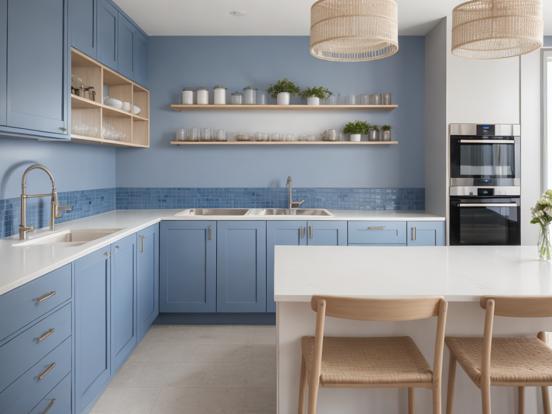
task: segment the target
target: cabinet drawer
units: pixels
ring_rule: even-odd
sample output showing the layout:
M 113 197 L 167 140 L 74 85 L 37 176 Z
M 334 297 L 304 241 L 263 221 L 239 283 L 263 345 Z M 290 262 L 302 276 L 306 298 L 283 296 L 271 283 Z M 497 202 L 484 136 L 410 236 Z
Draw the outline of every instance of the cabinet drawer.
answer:
M 0 315 L 10 315 L 10 317 L 4 317 L 0 318 L 0 341 L 4 338 L 71 298 L 71 265 L 67 265 L 5 294 L 0 297 Z
M 40 321 L 20 334 L 16 337 L 0 347 L 0 365 L 2 368 L 0 375 L 0 392 L 4 390 L 10 384 L 52 350 L 71 335 L 71 304 L 66 305 L 66 306 Z
M 71 375 L 67 375 L 54 389 L 49 392 L 47 396 L 43 398 L 41 402 L 32 410 L 30 414 L 66 414 L 71 413 Z
M 372 221 L 350 221 L 348 224 L 348 244 L 351 245 L 357 244 L 376 245 L 393 245 L 406 244 L 406 222 Z
M 13 414 L 28 413 L 71 371 L 71 338 L 69 338 L 47 355 L 4 391 L 0 395 L 0 412 Z

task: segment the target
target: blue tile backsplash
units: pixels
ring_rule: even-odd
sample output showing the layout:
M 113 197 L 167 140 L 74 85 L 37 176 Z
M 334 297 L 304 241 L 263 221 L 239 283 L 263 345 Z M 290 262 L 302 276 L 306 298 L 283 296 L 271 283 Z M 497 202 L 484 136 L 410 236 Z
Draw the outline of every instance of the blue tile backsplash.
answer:
M 197 207 L 214 208 L 218 207 L 227 208 L 237 207 L 250 208 L 279 208 L 287 206 L 287 190 L 282 188 L 112 188 L 59 193 L 60 204 L 74 208 L 71 212 L 66 212 L 58 222 L 63 222 L 93 215 L 117 209 L 154 209 L 193 208 Z M 425 210 L 425 190 L 421 188 L 295 188 L 294 193 L 294 200 L 305 200 L 304 208 L 316 208 L 364 210 Z M 19 222 L 19 198 L 0 200 L 0 237 L 6 237 L 16 233 Z M 37 200 L 29 200 L 28 215 L 28 223 L 38 228 L 47 226 L 50 212 L 49 199 Z

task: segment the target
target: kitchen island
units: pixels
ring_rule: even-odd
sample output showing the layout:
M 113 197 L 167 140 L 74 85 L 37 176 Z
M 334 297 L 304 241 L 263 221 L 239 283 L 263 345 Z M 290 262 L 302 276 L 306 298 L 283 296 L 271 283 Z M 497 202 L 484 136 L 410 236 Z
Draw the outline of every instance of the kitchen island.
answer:
M 552 264 L 538 260 L 536 246 L 514 247 L 459 247 L 283 247 L 276 247 L 275 264 L 275 298 L 277 303 L 278 379 L 278 414 L 297 413 L 298 388 L 300 365 L 300 337 L 306 335 L 314 335 L 315 317 L 309 302 L 313 295 L 330 295 L 381 298 L 443 296 L 449 301 L 447 335 L 482 336 L 484 311 L 479 306 L 479 297 L 487 295 L 529 296 L 552 296 Z M 339 389 L 321 388 L 318 409 L 320 414 L 339 413 L 393 413 L 406 412 L 406 390 L 384 389 Z M 326 335 L 353 336 L 411 335 L 428 360 L 432 361 L 435 323 L 430 320 L 402 323 L 381 323 L 350 321 L 328 318 L 326 325 Z M 540 330 L 551 331 L 552 319 L 514 319 L 496 317 L 494 335 L 535 335 Z M 454 412 L 459 414 L 478 413 L 481 407 L 479 391 L 459 368 L 457 374 Z M 495 387 L 492 392 L 493 412 L 504 414 L 515 414 L 517 392 L 511 388 Z M 431 413 L 431 392 L 424 390 L 416 390 L 416 412 Z M 536 388 L 527 388 L 525 401 L 528 412 L 541 412 L 540 393 Z M 443 395 L 446 402 L 446 387 L 448 352 L 445 352 Z

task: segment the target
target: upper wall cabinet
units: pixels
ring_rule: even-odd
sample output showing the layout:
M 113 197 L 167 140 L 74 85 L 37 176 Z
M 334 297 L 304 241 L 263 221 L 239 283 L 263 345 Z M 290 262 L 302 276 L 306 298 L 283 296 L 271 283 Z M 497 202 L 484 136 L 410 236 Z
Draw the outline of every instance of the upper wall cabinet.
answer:
M 6 52 L 7 45 L 7 0 L 0 0 L 0 126 L 6 125 L 6 106 L 7 100 L 6 101 L 7 74 L 6 72 L 7 68 L 7 50 Z
M 97 21 L 98 27 L 98 59 L 107 66 L 115 70 L 118 70 L 117 39 L 118 21 L 119 13 L 115 6 L 108 0 L 99 0 Z
M 93 58 L 97 58 L 97 23 L 96 14 L 97 6 L 97 0 L 69 0 L 69 21 L 70 43 L 74 47 Z
M 6 106 L 5 114 L 0 117 L 6 126 L 1 132 L 13 135 L 39 135 L 51 138 L 68 138 L 68 56 L 67 37 L 65 19 L 67 8 L 66 0 L 7 0 L 7 13 L 0 13 L 0 20 L 7 19 L 0 26 L 3 30 L 0 39 L 6 51 L 7 64 L 0 74 L 0 78 L 5 78 L 6 91 L 0 97 L 3 102 L 0 107 Z M 6 0 L 1 5 L 6 11 Z
M 144 86 L 147 84 L 147 37 L 139 30 L 135 30 L 134 34 L 133 53 L 133 67 L 134 81 Z
M 134 37 L 135 29 L 131 22 L 123 15 L 119 14 L 118 21 L 118 40 L 117 44 L 118 56 L 118 71 L 129 79 L 134 79 L 133 67 Z

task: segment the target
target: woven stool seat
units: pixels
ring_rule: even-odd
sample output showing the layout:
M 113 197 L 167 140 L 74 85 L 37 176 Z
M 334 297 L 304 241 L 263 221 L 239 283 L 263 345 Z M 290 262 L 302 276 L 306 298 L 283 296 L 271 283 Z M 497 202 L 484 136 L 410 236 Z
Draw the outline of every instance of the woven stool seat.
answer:
M 408 337 L 377 337 L 363 338 L 341 337 L 324 337 L 324 342 L 321 365 L 320 380 L 321 385 L 365 385 L 415 383 L 431 383 L 433 378 L 432 372 L 427 362 L 412 339 Z M 302 350 L 307 370 L 310 372 L 314 358 L 314 337 L 302 337 Z
M 552 383 L 552 350 L 537 338 L 525 337 L 511 337 L 507 338 L 493 338 L 492 343 L 490 378 L 493 384 L 535 384 Z M 483 339 L 474 337 L 446 337 L 446 343 L 449 348 L 468 375 L 475 383 L 479 384 L 481 377 L 481 356 Z

